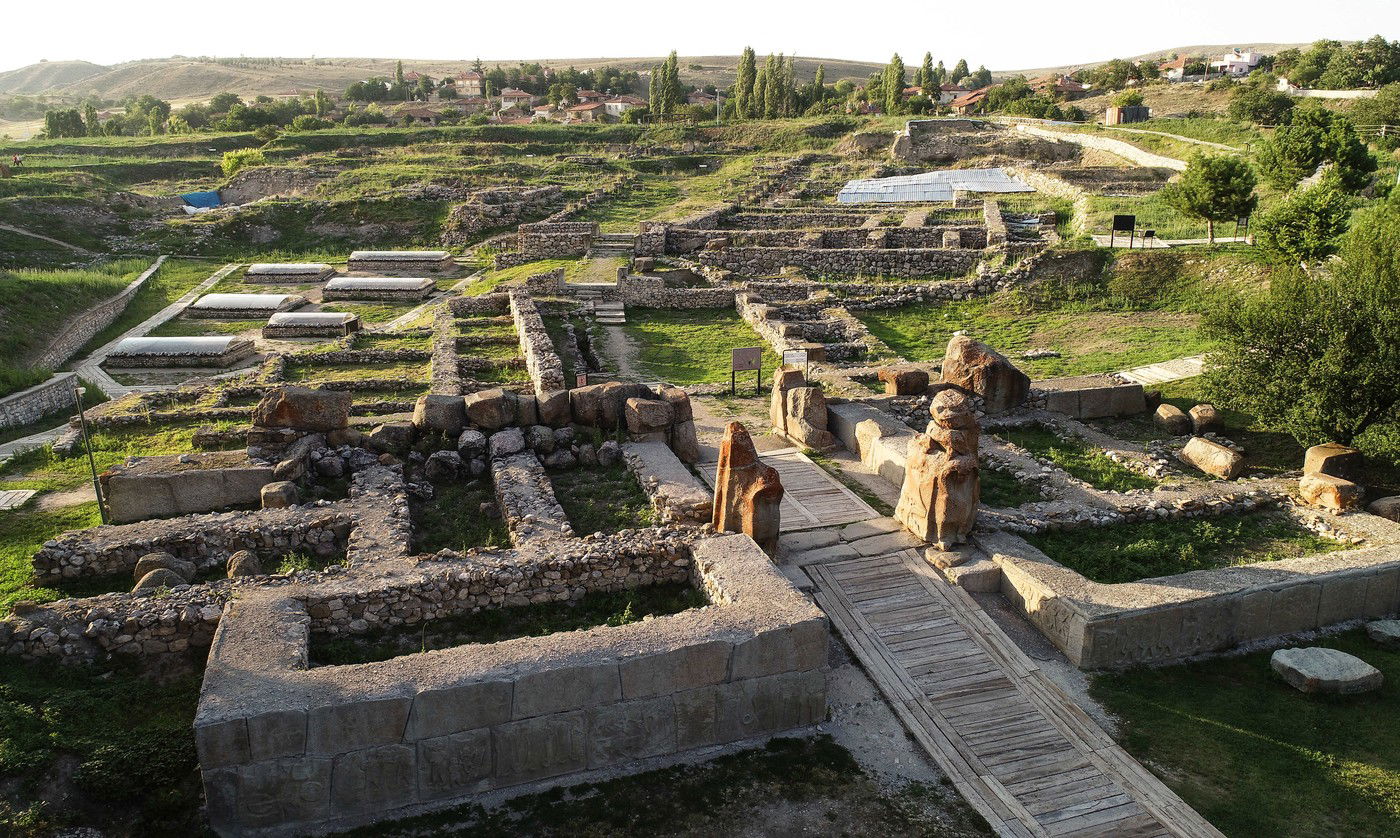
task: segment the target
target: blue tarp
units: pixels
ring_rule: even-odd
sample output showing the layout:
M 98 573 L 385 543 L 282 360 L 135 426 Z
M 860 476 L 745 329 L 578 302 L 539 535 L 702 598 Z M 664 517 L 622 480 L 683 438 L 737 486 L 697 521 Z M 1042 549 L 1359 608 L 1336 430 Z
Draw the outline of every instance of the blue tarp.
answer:
M 196 192 L 184 194 L 180 196 L 185 203 L 191 206 L 202 208 L 211 208 L 220 206 L 222 202 L 219 192 L 215 191 L 207 191 L 203 192 Z

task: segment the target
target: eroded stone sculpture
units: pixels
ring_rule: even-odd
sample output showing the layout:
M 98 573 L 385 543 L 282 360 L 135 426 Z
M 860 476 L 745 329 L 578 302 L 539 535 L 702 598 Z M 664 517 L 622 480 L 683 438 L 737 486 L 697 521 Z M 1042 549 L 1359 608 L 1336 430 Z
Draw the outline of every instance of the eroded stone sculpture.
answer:
M 740 422 L 731 422 L 726 426 L 720 449 L 713 512 L 713 523 L 717 531 L 746 533 L 770 556 L 776 553 L 780 521 L 780 505 L 784 491 L 777 471 L 761 462 L 748 432 Z
M 914 535 L 945 550 L 965 541 L 972 528 L 980 495 L 978 468 L 978 441 L 980 432 L 970 397 L 956 390 L 943 390 L 934 397 L 930 409 L 933 418 L 925 432 L 910 440 L 904 480 L 894 517 Z

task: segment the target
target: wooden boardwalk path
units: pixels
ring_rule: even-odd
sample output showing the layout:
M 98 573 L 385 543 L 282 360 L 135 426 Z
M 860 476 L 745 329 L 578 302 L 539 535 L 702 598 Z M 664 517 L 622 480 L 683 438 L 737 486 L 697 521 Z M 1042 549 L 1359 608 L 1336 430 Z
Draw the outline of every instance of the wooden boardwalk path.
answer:
M 906 726 L 999 836 L 1221 836 L 1211 825 L 1118 746 L 1026 657 L 962 589 L 947 584 L 912 550 L 810 566 L 806 569 L 818 586 L 816 599 Z
M 877 511 L 796 448 L 785 448 L 779 450 L 760 452 L 760 460 L 778 471 L 784 490 L 784 495 L 780 508 L 780 532 L 837 526 L 881 517 Z M 706 482 L 713 489 L 716 480 L 717 462 L 698 466 Z

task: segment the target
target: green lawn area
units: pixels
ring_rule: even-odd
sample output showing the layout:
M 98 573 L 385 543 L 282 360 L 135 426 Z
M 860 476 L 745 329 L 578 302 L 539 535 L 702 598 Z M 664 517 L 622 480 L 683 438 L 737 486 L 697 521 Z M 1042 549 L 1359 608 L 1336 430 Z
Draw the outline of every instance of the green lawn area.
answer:
M 982 504 L 996 508 L 1012 508 L 1043 499 L 1039 491 L 1031 484 L 1017 480 L 1013 474 L 983 466 L 979 470 L 980 492 L 980 500 Z
M 732 348 L 762 347 L 765 382 L 770 371 L 776 369 L 781 362 L 765 341 L 732 309 L 673 310 L 629 308 L 624 333 L 636 345 L 638 372 L 645 378 L 660 380 L 681 386 L 705 383 L 728 382 L 730 374 Z M 752 381 L 753 373 L 741 373 L 745 382 Z
M 266 320 L 231 320 L 207 318 L 193 318 L 177 317 L 165 322 L 148 333 L 152 336 L 190 336 L 235 335 L 262 328 L 266 324 Z
M 1084 531 L 1057 531 L 1025 536 L 1026 540 L 1054 560 L 1099 583 L 1114 584 L 1187 572 L 1290 558 L 1347 549 L 1351 546 L 1312 533 L 1292 518 L 1275 512 L 1260 511 L 1247 514 L 1188 519 L 1136 522 L 1092 529 L 1090 536 Z
M 1110 372 L 1204 352 L 1212 344 L 1197 333 L 1197 315 L 1171 311 L 1129 311 L 1023 310 L 1011 298 L 1000 296 L 985 299 L 852 312 L 872 333 L 907 361 L 941 360 L 953 332 L 963 330 L 1007 356 L 1014 364 L 1035 379 Z M 1026 360 L 1018 356 L 1028 349 L 1053 349 L 1063 357 Z
M 96 827 L 108 835 L 200 835 L 199 807 L 202 795 L 192 731 L 200 684 L 199 673 L 158 680 L 120 668 L 26 662 L 7 657 L 0 661 L 0 782 L 5 790 L 0 797 L 0 832 L 14 836 L 52 835 L 70 826 Z M 39 801 L 44 798 L 64 801 L 58 805 Z
M 656 523 L 655 514 L 645 494 L 625 464 L 618 463 L 608 468 L 578 468 L 552 473 L 550 477 L 557 498 L 576 533 L 581 536 L 597 532 L 612 533 L 627 529 L 651 526 Z
M 1120 742 L 1225 834 L 1242 838 L 1320 838 L 1400 835 L 1400 726 L 1394 722 L 1400 710 L 1400 652 L 1382 650 L 1359 630 L 1307 642 L 1352 653 L 1384 672 L 1385 682 L 1379 691 L 1357 696 L 1309 696 L 1292 689 L 1270 670 L 1268 651 L 1162 668 L 1093 676 L 1090 693 L 1123 724 Z
M 402 655 L 469 644 L 493 643 L 518 637 L 541 636 L 602 626 L 618 626 L 637 622 L 649 616 L 660 616 L 706 605 L 708 601 L 704 593 L 685 583 L 669 583 L 620 591 L 588 593 L 580 599 L 485 610 L 458 616 L 435 619 L 422 624 L 397 627 L 367 636 L 349 637 L 312 634 L 310 654 L 313 665 L 340 665 L 385 660 Z
M 1102 451 L 1079 440 L 1064 441 L 1046 428 L 1033 426 L 998 430 L 995 435 L 1026 450 L 1034 455 L 1047 458 L 1072 476 L 1102 490 L 1123 491 L 1157 486 L 1155 480 L 1131 470 L 1108 458 Z

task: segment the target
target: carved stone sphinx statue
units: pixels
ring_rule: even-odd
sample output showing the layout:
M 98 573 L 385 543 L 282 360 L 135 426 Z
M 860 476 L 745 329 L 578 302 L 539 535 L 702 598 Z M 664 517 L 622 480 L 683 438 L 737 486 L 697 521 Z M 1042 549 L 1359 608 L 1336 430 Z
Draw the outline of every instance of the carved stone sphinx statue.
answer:
M 910 440 L 903 484 L 895 515 L 896 519 L 914 535 L 944 551 L 966 541 L 974 522 L 980 495 L 978 467 L 978 441 L 980 432 L 970 397 L 950 388 L 937 393 L 929 408 L 933 418 L 924 432 Z

